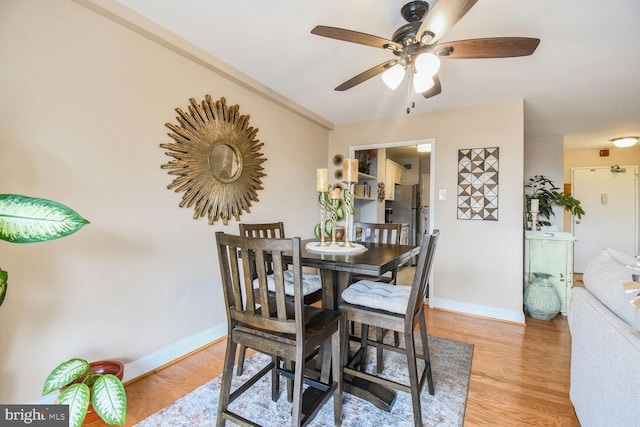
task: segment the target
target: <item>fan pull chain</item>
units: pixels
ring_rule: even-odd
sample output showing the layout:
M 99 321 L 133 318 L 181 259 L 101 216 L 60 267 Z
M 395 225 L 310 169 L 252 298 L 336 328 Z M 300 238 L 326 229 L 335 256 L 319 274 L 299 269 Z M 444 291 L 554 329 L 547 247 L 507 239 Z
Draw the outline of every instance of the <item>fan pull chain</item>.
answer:
M 412 64 L 409 64 L 408 68 L 407 89 L 407 99 L 408 99 L 406 111 L 407 114 L 410 114 L 411 110 L 411 109 L 415 108 L 415 100 L 411 101 L 412 95 L 412 89 L 413 75 Z

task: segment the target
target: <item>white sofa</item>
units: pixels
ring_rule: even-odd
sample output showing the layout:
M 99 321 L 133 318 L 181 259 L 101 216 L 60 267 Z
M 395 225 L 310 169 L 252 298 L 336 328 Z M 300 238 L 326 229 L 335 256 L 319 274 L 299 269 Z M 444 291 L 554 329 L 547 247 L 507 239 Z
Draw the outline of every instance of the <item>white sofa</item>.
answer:
M 637 293 L 624 292 L 623 284 L 632 280 L 632 274 L 640 274 L 628 267 L 638 263 L 638 259 L 611 249 L 605 249 L 588 264 L 583 275 L 584 287 L 573 287 L 568 318 L 572 339 L 570 397 L 582 427 L 625 426 L 640 426 L 640 310 L 630 303 Z

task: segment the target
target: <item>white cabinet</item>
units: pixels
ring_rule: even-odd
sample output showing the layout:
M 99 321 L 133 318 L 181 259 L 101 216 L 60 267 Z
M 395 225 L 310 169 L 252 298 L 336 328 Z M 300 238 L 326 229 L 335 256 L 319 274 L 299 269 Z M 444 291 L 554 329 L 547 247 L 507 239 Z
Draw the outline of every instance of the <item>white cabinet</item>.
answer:
M 571 233 L 559 232 L 525 231 L 524 264 L 524 277 L 525 287 L 533 278 L 532 273 L 536 272 L 552 274 L 550 280 L 557 292 L 561 302 L 561 313 L 566 316 L 570 300 L 573 283 L 573 249 L 575 239 Z
M 389 159 L 386 159 L 385 168 L 385 200 L 395 200 L 395 184 L 404 185 L 406 182 L 406 171 L 403 166 Z

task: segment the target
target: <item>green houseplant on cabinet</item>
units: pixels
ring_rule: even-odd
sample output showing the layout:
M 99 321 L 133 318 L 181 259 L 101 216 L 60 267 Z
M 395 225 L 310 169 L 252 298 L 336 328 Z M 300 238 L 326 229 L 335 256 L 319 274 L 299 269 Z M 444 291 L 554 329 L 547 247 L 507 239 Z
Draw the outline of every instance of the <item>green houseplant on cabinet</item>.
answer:
M 548 178 L 543 175 L 535 175 L 525 184 L 527 205 L 527 212 L 531 212 L 531 202 L 534 198 L 538 200 L 538 221 L 539 225 L 546 226 L 552 225 L 549 221 L 552 216 L 554 216 L 553 205 L 561 206 L 567 211 L 579 219 L 585 214 L 580 201 L 576 199 L 569 193 L 565 193 Z
M 33 243 L 57 239 L 72 234 L 89 222 L 73 210 L 66 206 L 54 201 L 13 194 L 0 194 L 0 239 L 12 243 Z M 4 302 L 8 285 L 8 273 L 0 268 L 0 306 Z

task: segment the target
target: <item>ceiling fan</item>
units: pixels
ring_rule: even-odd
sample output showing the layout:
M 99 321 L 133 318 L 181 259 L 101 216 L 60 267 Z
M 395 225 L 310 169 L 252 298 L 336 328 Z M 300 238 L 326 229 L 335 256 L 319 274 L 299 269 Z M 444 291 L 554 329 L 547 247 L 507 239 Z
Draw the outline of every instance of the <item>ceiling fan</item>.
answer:
M 340 28 L 325 26 L 317 26 L 310 32 L 316 35 L 384 49 L 391 51 L 396 57 L 375 66 L 359 74 L 339 85 L 335 90 L 342 91 L 349 89 L 381 73 L 385 84 L 394 90 L 400 84 L 406 75 L 413 80 L 414 90 L 427 98 L 432 97 L 441 93 L 441 85 L 437 73 L 440 62 L 439 58 L 458 59 L 481 58 L 500 58 L 532 55 L 541 40 L 535 38 L 511 37 L 481 38 L 441 43 L 437 42 L 475 5 L 478 0 L 438 0 L 429 12 L 429 4 L 425 1 L 412 1 L 401 7 L 401 15 L 408 22 L 393 33 L 391 40 L 376 36 Z

